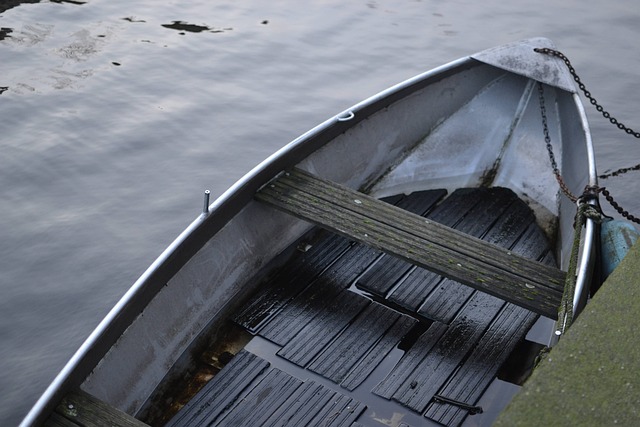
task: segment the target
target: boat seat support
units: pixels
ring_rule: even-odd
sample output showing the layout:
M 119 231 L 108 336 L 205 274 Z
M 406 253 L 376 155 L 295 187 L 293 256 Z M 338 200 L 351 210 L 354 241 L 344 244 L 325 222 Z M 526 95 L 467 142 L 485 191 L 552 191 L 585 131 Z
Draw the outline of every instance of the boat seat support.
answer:
M 557 311 L 561 300 L 566 273 L 558 269 L 517 255 L 505 249 L 404 210 L 339 184 L 317 177 L 299 169 L 292 169 L 284 172 L 258 191 L 255 197 L 259 200 L 300 218 L 441 275 L 553 319 L 557 319 Z
M 134 427 L 149 427 L 148 425 L 128 414 L 85 392 L 80 390 L 69 393 L 65 396 L 55 410 L 50 416 L 45 423 L 46 427 L 109 426 Z

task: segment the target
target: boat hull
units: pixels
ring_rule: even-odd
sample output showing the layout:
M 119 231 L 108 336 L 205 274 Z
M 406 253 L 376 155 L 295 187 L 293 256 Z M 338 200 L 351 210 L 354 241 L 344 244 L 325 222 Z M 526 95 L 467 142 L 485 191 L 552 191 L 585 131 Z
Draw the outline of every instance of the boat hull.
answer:
M 378 197 L 427 189 L 490 186 L 509 187 L 532 207 L 542 228 L 556 241 L 556 253 L 561 267 L 566 269 L 572 241 L 575 205 L 561 195 L 551 169 L 543 137 L 536 79 L 467 57 L 415 77 L 355 105 L 294 140 L 251 171 L 211 205 L 206 213 L 197 218 L 139 279 L 73 357 L 22 424 L 27 426 L 42 421 L 67 391 L 78 387 L 124 411 L 136 415 L 168 375 L 187 368 L 196 350 L 211 338 L 241 300 L 254 290 L 249 279 L 264 273 L 265 266 L 312 228 L 310 224 L 255 201 L 253 195 L 283 169 L 297 167 L 321 177 Z M 570 191 L 580 194 L 586 184 L 595 184 L 595 166 L 586 117 L 578 95 L 553 81 L 543 82 L 552 147 Z M 594 226 L 588 220 L 578 274 L 580 283 L 588 283 L 592 260 Z M 548 48 L 551 42 L 542 39 L 526 42 Z

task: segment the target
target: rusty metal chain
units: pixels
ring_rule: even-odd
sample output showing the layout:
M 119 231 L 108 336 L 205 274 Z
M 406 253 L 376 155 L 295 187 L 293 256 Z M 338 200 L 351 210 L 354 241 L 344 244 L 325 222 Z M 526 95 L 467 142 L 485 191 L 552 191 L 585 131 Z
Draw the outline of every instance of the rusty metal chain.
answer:
M 633 222 L 640 224 L 640 219 L 635 216 L 631 214 L 620 206 L 613 198 L 608 190 L 604 187 L 598 187 L 597 192 L 602 193 L 605 198 L 616 211 L 623 217 Z
M 558 57 L 563 61 L 580 89 L 584 94 L 584 95 L 596 109 L 599 112 L 614 125 L 628 134 L 640 139 L 640 132 L 637 132 L 621 123 L 602 107 L 586 88 L 567 57 L 559 51 L 547 48 L 534 48 L 535 52 L 541 53 Z
M 640 164 L 637 164 L 637 165 L 629 167 L 621 168 L 615 171 L 604 174 L 598 176 L 598 178 L 602 179 L 606 179 L 612 177 L 616 177 L 623 174 L 627 173 L 627 172 L 640 170 Z
M 557 164 L 551 143 L 551 140 L 548 127 L 545 103 L 543 83 L 538 82 L 538 89 L 540 108 L 545 142 L 552 168 L 557 181 L 563 193 L 573 202 L 577 202 L 578 198 L 570 190 L 562 177 Z
M 539 99 L 543 128 L 545 142 L 555 177 L 563 193 L 574 203 L 581 199 L 583 200 L 589 198 L 598 193 L 602 193 L 605 198 L 618 213 L 625 218 L 633 222 L 640 224 L 640 218 L 631 214 L 620 206 L 614 199 L 605 187 L 593 186 L 587 186 L 583 194 L 579 197 L 571 193 L 560 172 L 553 152 L 547 121 L 544 94 L 544 88 L 542 83 L 538 81 L 538 87 Z M 569 62 L 564 55 L 559 52 L 546 48 L 542 49 L 534 48 L 535 51 L 543 53 L 551 53 L 559 57 L 564 59 L 572 74 L 579 84 L 584 87 Z M 631 170 L 640 170 L 640 164 L 629 168 L 624 168 L 607 175 L 600 176 L 604 178 L 627 172 Z M 597 105 L 590 96 L 587 91 L 583 90 L 586 96 L 592 100 L 592 104 Z

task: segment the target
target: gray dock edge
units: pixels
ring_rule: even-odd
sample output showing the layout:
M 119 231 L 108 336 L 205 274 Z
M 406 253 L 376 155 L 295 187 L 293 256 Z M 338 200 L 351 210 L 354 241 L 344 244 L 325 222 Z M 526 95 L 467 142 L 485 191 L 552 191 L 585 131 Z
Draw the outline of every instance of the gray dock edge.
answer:
M 547 354 L 516 396 L 494 425 L 501 426 L 586 426 L 640 425 L 640 334 L 637 329 L 640 316 L 640 243 L 633 246 L 627 255 L 610 276 L 558 344 Z

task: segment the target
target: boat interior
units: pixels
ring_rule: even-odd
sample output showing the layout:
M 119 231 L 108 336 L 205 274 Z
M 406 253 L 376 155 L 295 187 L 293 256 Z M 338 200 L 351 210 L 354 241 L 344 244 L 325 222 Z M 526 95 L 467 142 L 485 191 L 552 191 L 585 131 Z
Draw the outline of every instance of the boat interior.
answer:
M 398 426 L 489 424 L 523 382 L 543 344 L 545 322 L 536 323 L 538 314 L 336 234 L 316 227 L 269 266 L 270 273 L 259 281 L 257 294 L 251 295 L 228 321 L 226 337 L 202 351 L 199 371 L 178 387 L 184 391 L 180 399 L 173 395 L 157 396 L 147 417 L 151 425 L 271 426 L 275 425 Z M 460 189 L 447 196 L 446 190 L 432 190 L 385 198 L 385 202 L 548 265 L 555 265 L 553 251 L 529 207 L 509 189 L 501 188 Z

